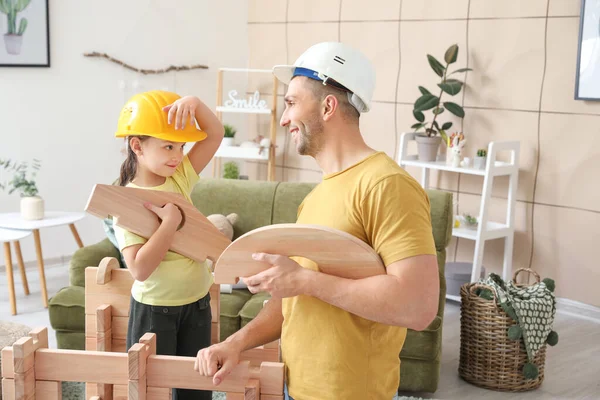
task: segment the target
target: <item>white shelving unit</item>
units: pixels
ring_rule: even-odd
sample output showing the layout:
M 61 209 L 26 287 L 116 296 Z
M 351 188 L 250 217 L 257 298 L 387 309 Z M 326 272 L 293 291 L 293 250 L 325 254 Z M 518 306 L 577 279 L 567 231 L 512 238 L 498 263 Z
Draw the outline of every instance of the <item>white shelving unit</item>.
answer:
M 415 133 L 403 133 L 400 140 L 397 163 L 403 167 L 410 166 L 422 168 L 421 183 L 423 188 L 429 188 L 429 176 L 430 170 L 436 170 L 482 176 L 483 184 L 477 230 L 463 227 L 453 228 L 452 236 L 475 241 L 475 247 L 471 277 L 471 282 L 477 281 L 481 273 L 481 267 L 484 253 L 485 241 L 500 238 L 505 238 L 503 268 L 502 276 L 505 281 L 510 279 L 512 268 L 512 263 L 514 236 L 514 220 L 519 167 L 520 143 L 515 141 L 499 142 L 492 142 L 488 145 L 486 165 L 485 169 L 465 168 L 448 166 L 445 161 L 425 162 L 419 161 L 416 154 L 407 154 L 409 142 L 415 140 Z M 489 221 L 489 208 L 494 178 L 498 176 L 509 176 L 509 181 L 507 206 L 505 220 L 500 222 Z M 496 161 L 498 152 L 510 151 L 510 162 Z M 450 299 L 460 301 L 457 296 L 446 295 Z
M 214 156 L 213 163 L 213 177 L 217 177 L 221 167 L 221 162 L 222 158 L 231 159 L 267 161 L 267 180 L 271 181 L 275 180 L 275 159 L 276 137 L 277 122 L 276 118 L 277 114 L 277 100 L 278 82 L 277 78 L 273 75 L 271 70 L 261 69 L 227 68 L 218 69 L 216 102 L 216 115 L 222 123 L 223 119 L 223 113 L 231 113 L 254 114 L 270 115 L 270 147 L 261 149 L 257 147 L 251 147 L 229 146 L 221 145 Z M 224 106 L 223 99 L 223 76 L 225 72 L 233 73 L 266 73 L 272 76 L 273 81 L 272 96 L 272 106 L 267 109 L 230 107 Z

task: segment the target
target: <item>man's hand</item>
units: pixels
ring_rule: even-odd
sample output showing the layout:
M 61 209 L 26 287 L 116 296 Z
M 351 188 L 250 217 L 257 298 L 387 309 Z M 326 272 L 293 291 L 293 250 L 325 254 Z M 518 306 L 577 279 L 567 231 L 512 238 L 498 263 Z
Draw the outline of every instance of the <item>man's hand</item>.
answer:
M 268 292 L 272 297 L 283 298 L 296 296 L 304 293 L 304 289 L 310 277 L 311 271 L 302 267 L 296 262 L 285 256 L 262 253 L 254 253 L 253 259 L 264 262 L 272 266 L 264 271 L 253 276 L 242 278 L 251 293 Z
M 238 364 L 240 356 L 241 350 L 232 343 L 225 341 L 200 350 L 197 354 L 196 360 L 194 366 L 194 370 L 199 372 L 201 376 L 213 376 L 213 383 L 216 387 L 225 379 Z

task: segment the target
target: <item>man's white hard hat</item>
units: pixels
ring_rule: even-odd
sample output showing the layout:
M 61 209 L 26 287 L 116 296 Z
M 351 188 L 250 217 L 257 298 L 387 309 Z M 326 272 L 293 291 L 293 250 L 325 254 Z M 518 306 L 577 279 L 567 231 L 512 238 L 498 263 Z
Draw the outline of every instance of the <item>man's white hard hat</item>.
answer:
M 361 52 L 343 43 L 337 42 L 323 42 L 314 45 L 309 48 L 297 59 L 293 65 L 277 65 L 273 67 L 273 74 L 282 82 L 288 85 L 295 76 L 306 76 L 337 87 L 342 86 L 347 89 L 349 102 L 361 113 L 369 111 L 375 84 L 375 70 L 369 59 Z

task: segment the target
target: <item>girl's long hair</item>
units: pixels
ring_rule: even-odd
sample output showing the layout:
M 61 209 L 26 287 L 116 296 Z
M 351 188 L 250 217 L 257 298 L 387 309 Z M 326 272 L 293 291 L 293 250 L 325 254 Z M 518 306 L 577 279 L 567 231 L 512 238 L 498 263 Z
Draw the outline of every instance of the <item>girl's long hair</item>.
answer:
M 133 137 L 136 137 L 142 141 L 146 140 L 149 137 L 145 136 L 130 136 L 126 138 L 127 156 L 125 160 L 122 164 L 120 169 L 119 186 L 125 186 L 135 178 L 137 172 L 138 162 L 137 157 L 131 147 L 130 142 Z

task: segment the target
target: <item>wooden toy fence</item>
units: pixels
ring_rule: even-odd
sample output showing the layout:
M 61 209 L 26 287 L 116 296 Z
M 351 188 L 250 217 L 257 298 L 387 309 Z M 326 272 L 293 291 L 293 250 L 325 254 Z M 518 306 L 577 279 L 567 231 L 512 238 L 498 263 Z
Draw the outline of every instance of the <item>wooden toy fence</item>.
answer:
M 94 396 L 85 395 L 94 400 L 108 400 L 119 397 L 134 400 L 167 400 L 171 398 L 171 387 L 188 389 L 205 390 L 217 390 L 227 392 L 227 400 L 283 400 L 283 363 L 262 362 L 259 367 L 251 366 L 249 361 L 241 361 L 227 378 L 216 388 L 212 383 L 212 378 L 201 376 L 193 368 L 195 357 L 164 356 L 156 355 L 156 334 L 148 333 L 126 353 L 118 352 L 63 350 L 48 349 L 47 328 L 38 328 L 31 331 L 28 337 L 21 338 L 10 347 L 2 348 L 2 394 L 4 400 L 62 400 L 62 381 L 89 382 L 95 385 L 98 393 Z

